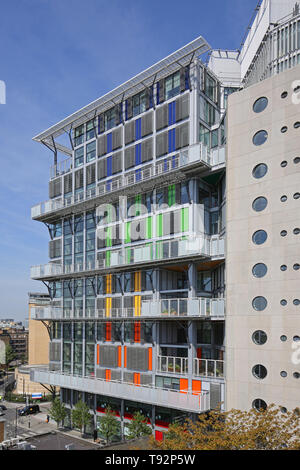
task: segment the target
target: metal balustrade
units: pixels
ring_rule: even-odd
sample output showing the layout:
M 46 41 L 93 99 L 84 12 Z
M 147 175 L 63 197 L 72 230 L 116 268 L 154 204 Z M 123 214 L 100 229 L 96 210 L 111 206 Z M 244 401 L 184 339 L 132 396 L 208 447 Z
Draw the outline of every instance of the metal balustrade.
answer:
M 91 199 L 100 196 L 128 187 L 171 172 L 183 168 L 200 163 L 210 166 L 211 162 L 211 158 L 206 146 L 200 143 L 188 147 L 188 149 L 180 152 L 176 155 L 164 158 L 151 165 L 145 167 L 112 179 L 99 184 L 94 188 L 83 191 L 79 194 L 65 197 L 60 197 L 36 204 L 31 209 L 31 216 L 33 219 L 41 216 Z M 62 166 L 59 166 L 59 171 L 63 171 L 65 165 L 69 164 L 62 162 Z
M 156 372 L 160 372 L 171 373 L 175 374 L 184 375 L 188 374 L 188 358 L 186 357 L 182 357 L 162 356 L 158 356 L 157 359 L 157 367 Z
M 139 312 L 134 308 L 122 308 L 98 309 L 94 308 L 82 309 L 75 309 L 73 310 L 50 305 L 31 308 L 31 318 L 36 319 L 75 319 L 79 318 L 88 319 L 104 319 L 127 318 L 166 318 L 189 317 L 209 317 L 219 319 L 225 318 L 225 298 L 195 298 L 193 299 L 162 299 L 157 301 L 153 300 L 146 300 L 141 302 L 141 308 Z
M 224 377 L 224 362 L 223 360 L 201 359 L 195 358 L 194 361 L 194 368 L 193 372 L 195 376 L 213 377 L 216 378 L 220 377 Z
M 50 179 L 52 179 L 67 173 L 72 170 L 72 158 L 68 158 L 59 162 L 55 165 L 52 165 L 50 168 Z
M 50 371 L 46 368 L 31 369 L 30 374 L 30 380 L 32 381 L 80 391 L 84 391 L 90 393 L 127 399 L 129 396 L 131 400 L 144 403 L 198 413 L 205 412 L 210 409 L 210 395 L 208 391 L 196 392 L 188 389 L 179 391 L 162 388 L 151 385 L 138 385 L 122 381 L 100 379 L 93 376 L 85 376 L 73 375 L 64 372 Z
M 127 265 L 137 264 L 181 258 L 192 256 L 215 257 L 224 256 L 224 240 L 198 233 L 196 237 L 188 237 L 185 239 L 176 239 L 151 242 L 141 245 L 130 247 L 125 247 L 115 250 L 110 250 L 110 256 L 106 258 L 98 258 L 96 262 L 85 265 L 83 263 L 63 265 L 56 263 L 51 263 L 31 267 L 31 278 L 36 279 L 68 274 L 98 270 Z M 105 255 L 106 252 L 101 252 Z

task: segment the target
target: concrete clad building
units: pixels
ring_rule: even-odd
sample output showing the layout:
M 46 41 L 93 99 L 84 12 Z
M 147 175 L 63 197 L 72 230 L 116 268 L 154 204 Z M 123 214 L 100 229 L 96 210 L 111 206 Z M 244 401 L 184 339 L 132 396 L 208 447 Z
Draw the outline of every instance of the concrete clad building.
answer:
M 31 380 L 61 387 L 61 396 L 70 411 L 79 399 L 84 399 L 92 411 L 89 432 L 98 426 L 108 404 L 116 411 L 123 433 L 137 408 L 147 417 L 157 439 L 161 439 L 170 423 L 216 408 L 259 408 L 274 402 L 288 409 L 297 407 L 299 365 L 292 363 L 292 353 L 299 335 L 297 283 L 299 262 L 297 249 L 299 228 L 297 135 L 299 124 L 291 85 L 299 73 L 300 53 L 300 17 L 298 3 L 267 0 L 259 3 L 242 46 L 236 51 L 212 51 L 202 36 L 34 138 L 53 150 L 54 164 L 50 169 L 49 200 L 32 207 L 32 218 L 44 223 L 50 232 L 49 264 L 31 267 L 31 277 L 47 284 L 51 301 L 49 305 L 31 308 L 31 319 L 51 324 L 50 367 L 32 371 Z M 58 137 L 68 132 L 70 146 L 63 145 Z M 210 50 L 208 66 L 201 61 L 201 55 Z

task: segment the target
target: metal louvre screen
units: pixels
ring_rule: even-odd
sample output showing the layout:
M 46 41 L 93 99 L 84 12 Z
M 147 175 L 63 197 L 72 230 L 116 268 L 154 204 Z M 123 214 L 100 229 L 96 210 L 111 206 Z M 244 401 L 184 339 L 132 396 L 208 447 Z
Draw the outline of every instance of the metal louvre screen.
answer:
M 121 371 L 117 370 L 111 370 L 111 380 L 121 380 Z
M 61 342 L 50 342 L 49 345 L 49 360 L 52 361 L 60 361 L 61 359 Z
M 221 400 L 221 384 L 215 383 L 211 383 L 210 386 L 210 408 L 212 409 L 216 409 L 220 406 Z
M 61 363 L 55 362 L 49 362 L 49 370 L 52 371 L 60 371 L 61 369 Z
M 140 384 L 143 385 L 152 385 L 152 375 L 148 374 L 141 374 L 140 377 Z
M 72 173 L 71 173 L 64 176 L 64 193 L 66 194 L 72 192 Z
M 176 122 L 178 122 L 188 117 L 189 117 L 189 107 L 190 97 L 189 93 L 187 93 L 176 100 Z
M 121 147 L 122 145 L 122 128 L 118 128 L 118 129 L 113 130 L 112 135 L 112 150 L 115 150 Z
M 151 138 L 142 142 L 142 152 L 141 150 L 142 155 L 141 160 L 142 158 L 142 163 L 149 161 L 153 159 L 153 139 Z
M 127 368 L 130 369 L 140 371 L 144 371 L 148 370 L 148 350 L 147 348 L 135 347 L 127 347 Z
M 100 180 L 106 177 L 107 175 L 107 170 L 106 159 L 101 159 L 98 161 L 97 176 L 98 180 Z
M 168 104 L 164 104 L 166 105 L 161 106 L 156 109 L 156 130 L 159 130 L 164 128 L 168 126 Z
M 125 149 L 125 170 L 134 166 L 135 166 L 135 148 L 133 145 L 132 147 Z
M 104 379 L 106 376 L 106 370 L 104 369 L 96 368 L 96 377 L 100 379 Z
M 141 133 L 142 137 L 152 134 L 153 130 L 153 113 L 152 111 L 142 116 L 141 121 Z
M 61 255 L 61 239 L 57 239 L 59 240 L 53 240 L 49 242 L 49 257 L 50 259 L 60 257 Z
M 176 149 L 179 149 L 185 147 L 189 145 L 189 123 L 186 123 L 181 125 L 176 128 Z
M 122 152 L 118 152 L 112 156 L 112 174 L 115 174 L 121 171 L 122 171 Z
M 133 383 L 133 377 L 134 377 L 132 372 L 124 372 L 124 382 L 129 383 Z
M 88 185 L 94 183 L 95 183 L 95 163 L 86 167 L 86 184 Z
M 163 155 L 167 154 L 168 150 L 168 133 L 166 132 L 165 132 L 158 134 L 156 137 L 156 157 L 159 157 Z
M 103 136 L 98 137 L 98 156 L 102 156 L 106 154 L 107 152 L 107 139 L 106 135 L 101 135 Z
M 76 171 L 75 174 L 75 189 L 83 188 L 83 168 L 81 169 Z
M 118 350 L 117 346 L 110 346 L 102 345 L 100 346 L 99 347 L 99 365 L 103 367 L 117 367 L 118 365 Z
M 125 124 L 125 145 L 126 145 L 134 141 L 135 139 L 135 122 L 133 121 L 131 121 Z
M 49 197 L 52 198 L 56 197 L 62 194 L 62 180 L 63 179 L 59 178 L 49 182 Z

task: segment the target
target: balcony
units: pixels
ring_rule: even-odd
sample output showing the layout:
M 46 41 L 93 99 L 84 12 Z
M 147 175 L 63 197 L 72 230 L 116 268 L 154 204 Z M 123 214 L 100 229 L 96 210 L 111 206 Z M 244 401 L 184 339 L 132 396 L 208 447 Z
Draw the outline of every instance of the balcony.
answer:
M 197 298 L 193 299 L 166 299 L 155 301 L 142 301 L 140 315 L 137 315 L 134 308 L 89 309 L 84 310 L 80 309 L 71 310 L 61 307 L 47 306 L 31 307 L 31 318 L 38 320 L 62 320 L 91 319 L 97 320 L 102 319 L 106 320 L 110 319 L 143 318 L 147 318 L 168 319 L 185 317 L 198 318 L 224 319 L 225 313 L 225 298 Z
M 156 372 L 163 373 L 169 373 L 181 375 L 187 375 L 188 373 L 188 358 L 186 357 L 180 357 L 162 356 L 158 356 L 157 359 L 157 365 Z
M 87 190 L 79 195 L 70 196 L 66 198 L 60 197 L 43 202 L 33 206 L 31 209 L 31 215 L 32 219 L 38 219 L 55 212 L 75 206 L 98 198 L 102 200 L 106 195 L 110 201 L 111 194 L 120 191 L 124 192 L 125 189 L 130 189 L 135 194 L 137 190 L 136 186 L 140 184 L 142 192 L 147 189 L 147 183 L 150 183 L 149 188 L 153 186 L 154 179 L 158 184 L 167 182 L 169 178 L 172 179 L 172 175 L 181 171 L 189 171 L 195 168 L 199 168 L 199 164 L 204 166 L 204 168 L 210 168 L 210 155 L 206 147 L 202 143 L 198 143 L 181 152 L 176 155 L 161 159 L 152 165 L 148 165 L 143 168 L 126 173 L 103 183 L 99 183 L 95 188 Z M 60 172 L 67 171 L 64 167 L 68 168 L 70 164 L 68 159 L 65 164 L 61 163 L 62 167 L 51 170 Z M 79 210 L 84 210 L 81 206 Z M 93 201 L 92 206 L 94 205 L 95 201 Z
M 56 263 L 51 263 L 44 265 L 39 265 L 31 267 L 30 277 L 33 279 L 39 279 L 59 277 L 65 275 L 103 270 L 110 270 L 113 268 L 118 268 L 135 265 L 142 265 L 153 264 L 158 262 L 165 263 L 176 259 L 185 260 L 197 257 L 203 258 L 212 257 L 224 257 L 224 239 L 217 237 L 211 237 L 204 234 L 198 234 L 194 238 L 180 239 L 176 239 L 152 242 L 146 244 L 130 247 L 125 247 L 115 250 L 109 250 L 110 256 L 98 260 L 94 263 L 91 263 L 85 267 L 82 263 L 78 264 L 64 265 Z
M 151 385 L 136 385 L 120 381 L 108 381 L 94 377 L 88 377 L 72 375 L 67 373 L 50 371 L 46 369 L 32 369 L 30 373 L 30 380 L 39 383 L 58 386 L 62 388 L 66 388 L 96 394 L 127 399 L 129 398 L 133 401 L 181 410 L 196 413 L 207 412 L 210 408 L 210 396 L 209 392 L 205 391 L 199 393 L 191 390 L 178 391 L 160 388 Z
M 55 165 L 52 165 L 50 168 L 50 180 L 63 175 L 71 171 L 72 169 L 72 158 L 68 158 L 64 160 L 63 160 Z
M 194 361 L 194 365 L 193 363 L 194 368 L 193 372 L 195 376 L 207 377 L 220 378 L 224 378 L 225 370 L 225 363 L 223 360 L 201 359 L 195 358 Z

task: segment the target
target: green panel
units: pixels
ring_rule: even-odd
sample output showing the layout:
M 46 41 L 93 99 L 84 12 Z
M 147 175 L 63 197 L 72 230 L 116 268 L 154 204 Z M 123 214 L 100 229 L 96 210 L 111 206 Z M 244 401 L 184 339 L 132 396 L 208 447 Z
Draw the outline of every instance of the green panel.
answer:
M 168 203 L 169 207 L 170 207 L 175 204 L 175 184 L 168 186 Z
M 155 234 L 159 237 L 163 235 L 163 214 L 158 214 L 157 217 L 157 228 L 156 230 L 157 234 Z
M 131 241 L 130 230 L 131 226 L 131 222 L 127 222 L 125 226 L 125 243 L 130 243 Z
M 181 231 L 184 232 L 189 231 L 189 209 L 188 207 L 186 208 L 181 209 Z
M 112 227 L 108 227 L 106 233 L 106 247 L 111 247 L 112 245 Z
M 152 237 L 152 216 L 151 216 L 147 218 L 146 229 L 146 237 L 147 239 L 151 239 Z
M 136 214 L 134 215 L 139 216 L 141 213 L 141 195 L 137 195 L 136 197 L 135 195 L 136 212 Z
M 106 252 L 106 266 L 110 266 L 111 258 L 111 251 L 109 250 L 107 251 Z

